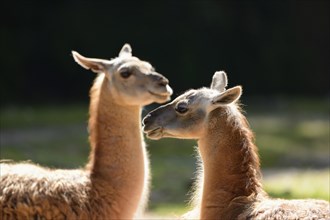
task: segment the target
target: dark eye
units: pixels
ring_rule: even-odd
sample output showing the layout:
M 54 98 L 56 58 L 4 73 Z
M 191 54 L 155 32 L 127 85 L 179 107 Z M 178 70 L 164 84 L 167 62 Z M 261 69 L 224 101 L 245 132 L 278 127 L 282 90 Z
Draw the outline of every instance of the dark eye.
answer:
M 183 114 L 187 112 L 188 110 L 187 105 L 184 103 L 179 103 L 176 107 L 175 109 L 178 113 Z
M 127 70 L 126 71 L 120 72 L 121 77 L 126 78 L 127 78 L 133 73 Z

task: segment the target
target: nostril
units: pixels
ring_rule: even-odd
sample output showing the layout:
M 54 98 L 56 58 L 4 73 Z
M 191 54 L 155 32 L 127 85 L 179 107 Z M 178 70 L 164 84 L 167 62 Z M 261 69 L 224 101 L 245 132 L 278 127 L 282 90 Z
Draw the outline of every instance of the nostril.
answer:
M 151 73 L 150 76 L 151 76 L 153 81 L 155 82 L 153 83 L 157 83 L 158 86 L 162 87 L 166 87 L 169 83 L 168 79 L 163 76 L 160 74 L 153 72 L 155 73 Z
M 169 81 L 165 78 L 160 78 L 159 81 L 161 82 L 158 82 L 158 85 L 161 86 L 166 87 L 167 84 L 168 86 Z
M 167 83 L 161 82 L 157 84 L 162 87 L 166 87 Z
M 143 126 L 150 122 L 150 114 L 149 114 L 147 115 L 146 115 L 142 122 L 142 124 Z

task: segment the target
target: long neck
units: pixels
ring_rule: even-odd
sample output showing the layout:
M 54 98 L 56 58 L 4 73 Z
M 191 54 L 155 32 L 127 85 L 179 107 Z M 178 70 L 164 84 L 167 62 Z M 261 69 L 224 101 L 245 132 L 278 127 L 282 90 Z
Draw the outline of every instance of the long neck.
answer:
M 89 127 L 91 150 L 89 161 L 87 168 L 91 173 L 91 180 L 96 189 L 102 193 L 106 192 L 105 186 L 112 190 L 111 198 L 119 210 L 127 214 L 120 216 L 122 218 L 132 218 L 132 215 L 136 209 L 140 200 L 144 185 L 145 177 L 145 165 L 146 153 L 143 144 L 143 140 L 140 123 L 141 119 L 141 107 L 137 106 L 123 106 L 115 102 L 109 90 L 109 84 L 105 75 L 100 75 L 96 80 L 91 91 L 91 97 Z
M 264 194 L 260 181 L 261 177 L 260 175 L 259 158 L 257 153 L 257 149 L 253 142 L 253 136 L 244 116 L 238 111 L 236 106 L 231 106 L 226 108 L 225 115 L 223 109 L 216 110 L 212 112 L 209 118 L 209 125 L 205 137 L 201 138 L 198 143 L 201 157 L 203 162 L 204 170 L 204 182 L 201 206 L 201 219 L 236 219 L 238 215 L 248 208 L 248 205 L 257 200 L 259 196 Z

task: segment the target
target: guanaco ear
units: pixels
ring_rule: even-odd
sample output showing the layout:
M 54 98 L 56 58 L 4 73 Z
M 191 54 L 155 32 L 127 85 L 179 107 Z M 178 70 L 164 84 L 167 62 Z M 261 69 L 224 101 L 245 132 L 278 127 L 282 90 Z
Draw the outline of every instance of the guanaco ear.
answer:
M 132 55 L 132 49 L 130 45 L 126 43 L 127 44 L 124 44 L 120 52 L 119 53 L 119 57 L 131 57 Z
M 88 58 L 81 55 L 77 52 L 76 51 L 72 51 L 72 55 L 73 55 L 75 61 L 80 65 L 86 69 L 89 69 L 96 73 L 104 73 L 106 70 L 108 65 L 107 62 L 109 62 L 109 61 L 101 59 L 92 58 Z
M 231 88 L 213 98 L 212 103 L 212 104 L 217 105 L 227 105 L 236 101 L 239 99 L 242 93 L 242 88 L 241 86 L 238 86 Z
M 225 72 L 223 71 L 217 71 L 213 76 L 211 86 L 210 88 L 213 89 L 217 90 L 221 92 L 224 92 L 228 82 L 227 80 L 227 76 Z

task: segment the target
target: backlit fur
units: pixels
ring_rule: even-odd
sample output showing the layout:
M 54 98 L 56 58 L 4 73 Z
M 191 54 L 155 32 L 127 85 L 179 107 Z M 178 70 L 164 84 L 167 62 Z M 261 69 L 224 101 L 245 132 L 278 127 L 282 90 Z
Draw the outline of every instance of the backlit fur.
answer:
M 82 66 L 99 74 L 90 92 L 91 99 L 89 113 L 89 138 L 91 150 L 88 163 L 84 169 L 67 170 L 61 169 L 51 169 L 30 163 L 10 163 L 3 161 L 0 166 L 0 219 L 7 219 L 130 219 L 142 213 L 147 203 L 149 188 L 149 164 L 141 129 L 141 112 L 142 106 L 154 102 L 166 102 L 170 97 L 172 91 L 168 84 L 168 80 L 160 74 L 156 73 L 150 64 L 131 55 L 131 47 L 125 44 L 118 57 L 112 60 L 106 60 L 84 57 L 77 53 L 73 53 L 75 60 Z M 127 69 L 133 73 L 128 77 L 121 77 L 122 67 Z M 132 101 L 134 95 L 137 97 Z
M 182 217 L 186 219 L 219 219 L 223 220 L 240 219 L 284 219 L 330 219 L 330 211 L 329 202 L 321 200 L 286 200 L 269 198 L 263 189 L 259 158 L 257 148 L 254 142 L 254 136 L 245 117 L 238 106 L 237 101 L 241 95 L 241 87 L 236 87 L 226 90 L 227 78 L 224 72 L 218 72 L 213 76 L 212 88 L 204 88 L 196 90 L 190 90 L 177 98 L 170 103 L 162 106 L 150 112 L 143 120 L 144 131 L 150 139 L 158 139 L 165 137 L 192 139 L 198 139 L 198 150 L 202 164 L 199 169 L 193 202 L 193 209 Z

